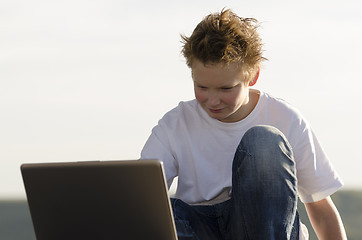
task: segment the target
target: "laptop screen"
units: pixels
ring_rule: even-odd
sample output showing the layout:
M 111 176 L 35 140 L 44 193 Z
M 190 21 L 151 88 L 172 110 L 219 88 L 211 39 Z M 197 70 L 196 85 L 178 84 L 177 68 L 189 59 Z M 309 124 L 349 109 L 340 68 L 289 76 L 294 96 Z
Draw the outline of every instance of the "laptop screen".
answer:
M 38 240 L 53 240 L 106 239 L 123 239 L 130 240 L 147 239 L 170 240 L 177 239 L 164 173 L 162 162 L 155 160 L 129 160 L 127 161 L 103 161 L 60 163 L 45 163 L 25 164 L 21 165 L 22 174 L 30 211 L 32 217 L 34 229 Z

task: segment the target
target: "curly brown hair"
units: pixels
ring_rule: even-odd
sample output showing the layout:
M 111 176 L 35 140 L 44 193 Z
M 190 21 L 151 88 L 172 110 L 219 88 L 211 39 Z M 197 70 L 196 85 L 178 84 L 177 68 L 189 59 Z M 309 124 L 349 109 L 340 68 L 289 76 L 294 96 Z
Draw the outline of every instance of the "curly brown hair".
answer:
M 194 58 L 205 64 L 222 63 L 227 65 L 231 63 L 237 63 L 246 68 L 245 69 L 249 74 L 255 70 L 260 64 L 262 60 L 267 60 L 262 55 L 262 42 L 257 31 L 259 25 L 257 20 L 253 18 L 242 18 L 238 16 L 229 9 L 225 10 L 224 9 L 219 13 L 214 13 L 207 16 L 197 25 L 190 37 L 181 34 L 183 46 L 182 53 L 186 59 L 187 64 L 191 69 Z

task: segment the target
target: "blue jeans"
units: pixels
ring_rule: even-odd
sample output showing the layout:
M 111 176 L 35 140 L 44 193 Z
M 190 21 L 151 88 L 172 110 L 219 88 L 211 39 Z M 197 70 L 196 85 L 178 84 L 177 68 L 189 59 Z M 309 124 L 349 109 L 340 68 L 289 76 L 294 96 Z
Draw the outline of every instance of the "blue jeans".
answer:
M 210 206 L 194 205 L 189 205 L 179 199 L 171 199 L 177 232 L 179 240 L 285 240 L 299 240 L 299 216 L 297 210 L 297 183 L 295 163 L 291 147 L 285 137 L 278 129 L 268 126 L 257 126 L 248 130 L 243 137 L 235 153 L 232 170 L 232 189 L 231 198 L 224 202 Z

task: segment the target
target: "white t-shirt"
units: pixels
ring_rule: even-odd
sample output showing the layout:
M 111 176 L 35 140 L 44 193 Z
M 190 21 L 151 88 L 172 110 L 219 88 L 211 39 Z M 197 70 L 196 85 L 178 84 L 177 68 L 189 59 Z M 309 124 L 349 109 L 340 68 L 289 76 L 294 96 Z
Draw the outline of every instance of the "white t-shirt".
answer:
M 225 123 L 210 117 L 196 100 L 181 103 L 162 118 L 154 128 L 141 153 L 141 158 L 155 158 L 163 161 L 169 187 L 174 179 L 178 175 L 178 185 L 175 196 L 190 204 L 195 204 L 210 201 L 227 189 L 231 189 L 232 177 L 232 162 L 237 147 L 245 132 L 252 127 L 258 125 L 269 125 L 278 128 L 286 137 L 292 147 L 296 163 L 299 196 L 302 202 L 306 203 L 318 201 L 334 193 L 343 185 L 315 136 L 309 124 L 296 109 L 284 101 L 273 97 L 260 91 L 260 97 L 254 110 L 245 118 L 239 122 Z

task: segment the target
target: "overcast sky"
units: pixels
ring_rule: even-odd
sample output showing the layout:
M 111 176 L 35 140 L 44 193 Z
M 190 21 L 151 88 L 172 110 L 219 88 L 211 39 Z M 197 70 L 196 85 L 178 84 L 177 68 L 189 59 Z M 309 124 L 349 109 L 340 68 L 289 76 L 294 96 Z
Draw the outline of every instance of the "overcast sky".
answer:
M 358 0 L 333 1 L 270 1 L 264 0 L 242 1 L 192 1 L 188 0 L 176 1 L 158 0 L 154 1 L 78 0 L 52 1 L 48 0 L 0 0 L 0 198 L 25 197 L 20 171 L 20 164 L 28 162 L 39 162 L 132 159 L 137 159 L 152 128 L 163 115 L 180 101 L 193 99 L 192 82 L 189 71 L 181 54 L 180 34 L 189 35 L 200 20 L 209 13 L 219 11 L 224 7 L 230 8 L 240 16 L 257 18 L 262 24 L 260 31 L 264 43 L 265 57 L 269 59 L 264 65 L 256 87 L 273 95 L 284 99 L 298 108 L 310 122 L 331 160 L 348 188 L 362 188 L 361 170 L 362 166 L 362 157 L 359 151 L 362 133 L 362 113 L 360 91 L 362 84 L 361 70 L 362 66 L 362 2 Z

